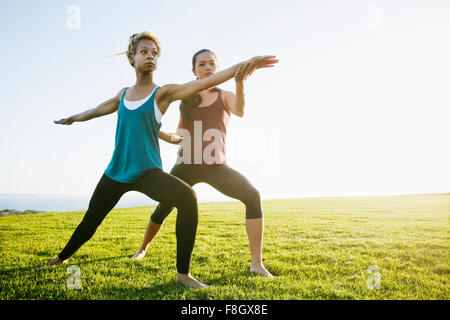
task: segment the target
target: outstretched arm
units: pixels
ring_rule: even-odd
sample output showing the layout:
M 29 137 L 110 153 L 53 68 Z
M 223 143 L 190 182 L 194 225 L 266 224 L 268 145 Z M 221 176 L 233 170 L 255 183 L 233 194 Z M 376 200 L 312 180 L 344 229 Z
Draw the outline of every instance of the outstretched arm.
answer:
M 116 96 L 102 103 L 95 108 L 90 109 L 86 111 L 54 122 L 56 124 L 70 125 L 74 122 L 79 122 L 86 121 L 115 112 L 118 108 L 122 94 L 126 88 L 123 88 L 118 92 Z
M 157 93 L 157 104 L 162 114 L 164 114 L 168 107 L 173 101 L 185 99 L 197 93 L 222 83 L 230 79 L 234 76 L 241 66 L 246 65 L 252 72 L 257 69 L 271 67 L 279 61 L 273 56 L 258 56 L 260 57 L 255 57 L 249 60 L 235 65 L 225 70 L 216 73 L 207 78 L 199 80 L 195 80 L 181 85 L 172 84 L 161 87 Z

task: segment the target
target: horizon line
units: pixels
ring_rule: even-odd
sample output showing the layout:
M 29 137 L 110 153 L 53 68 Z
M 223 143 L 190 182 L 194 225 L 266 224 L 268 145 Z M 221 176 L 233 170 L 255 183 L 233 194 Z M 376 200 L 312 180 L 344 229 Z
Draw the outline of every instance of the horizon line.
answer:
M 294 196 L 290 195 L 285 198 L 284 197 L 278 198 L 264 198 L 263 200 L 289 199 L 300 198 L 323 197 L 355 197 L 386 196 L 409 195 L 416 195 L 439 194 L 449 194 L 450 196 L 450 191 L 437 191 L 433 192 L 422 192 L 402 193 L 404 192 L 398 193 L 381 193 L 359 194 L 334 194 L 312 195 L 302 195 Z M 65 197 L 69 196 L 86 197 L 92 196 L 92 194 L 42 194 L 22 193 L 24 194 L 18 193 L 16 194 L 0 193 L 0 196 L 58 196 Z M 219 196 L 223 196 L 228 197 L 220 193 L 219 192 Z M 146 196 L 143 193 L 142 196 Z M 133 191 L 138 193 L 138 191 Z

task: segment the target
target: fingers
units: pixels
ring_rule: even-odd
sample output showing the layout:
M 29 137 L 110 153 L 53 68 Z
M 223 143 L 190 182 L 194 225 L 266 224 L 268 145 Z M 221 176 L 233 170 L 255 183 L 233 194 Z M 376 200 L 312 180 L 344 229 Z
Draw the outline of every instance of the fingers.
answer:
M 247 67 L 248 69 L 248 63 L 247 63 L 243 65 L 239 68 L 239 69 L 236 75 L 238 79 L 244 80 L 245 79 L 246 71 Z
M 253 61 L 249 61 L 241 66 L 236 73 L 235 78 L 240 80 L 244 80 L 248 78 L 254 71 L 256 69 L 255 62 Z
M 70 125 L 74 122 L 69 120 L 68 119 L 68 118 L 64 119 L 61 119 L 57 121 L 54 121 L 55 125 L 56 124 Z
M 235 79 L 240 81 L 243 80 L 244 80 L 245 76 L 244 70 L 246 66 L 246 64 L 243 64 L 243 65 L 239 67 L 239 68 L 235 74 Z
M 266 64 L 275 64 L 279 62 L 279 59 L 266 59 L 264 60 Z
M 256 65 L 257 68 L 260 68 L 268 66 L 272 66 L 279 62 L 279 60 L 275 58 L 277 57 L 272 55 L 268 55 L 266 56 L 260 56 L 252 58 L 251 61 L 254 61 Z
M 244 74 L 248 74 L 252 72 L 253 72 L 253 71 L 255 67 L 255 63 L 253 62 L 251 62 L 246 65 L 245 64 L 244 70 Z
M 256 69 L 255 63 L 250 63 L 245 69 L 245 74 L 246 78 L 250 77 L 251 75 Z
M 182 136 L 175 134 L 171 134 L 170 138 L 172 139 L 170 140 L 176 143 L 180 143 L 182 140 L 183 142 L 184 136 Z
M 266 65 L 261 67 L 260 67 L 257 69 L 264 68 L 270 68 L 275 66 L 273 65 Z
M 261 64 L 261 67 L 272 66 L 273 66 L 280 61 L 278 59 L 274 59 L 270 58 L 271 59 L 264 59 Z
M 246 62 L 241 65 L 235 74 L 235 80 L 245 80 L 252 75 L 255 70 L 263 68 L 270 68 L 275 66 L 279 61 L 275 55 L 267 55 L 263 56 L 257 56 L 252 58 Z
M 277 60 L 275 55 L 267 55 L 263 56 L 260 56 L 261 59 L 266 60 Z
M 244 65 L 241 65 L 238 69 L 235 74 L 235 78 L 241 78 L 242 76 L 242 72 L 246 64 L 242 64 Z

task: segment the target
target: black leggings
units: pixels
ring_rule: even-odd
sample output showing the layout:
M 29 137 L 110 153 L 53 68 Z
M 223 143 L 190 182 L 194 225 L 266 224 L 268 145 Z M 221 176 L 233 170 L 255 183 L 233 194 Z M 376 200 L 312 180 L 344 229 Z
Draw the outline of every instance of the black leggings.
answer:
M 201 182 L 207 183 L 222 193 L 228 196 L 242 201 L 246 207 L 246 219 L 255 219 L 263 217 L 261 202 L 259 193 L 243 175 L 231 168 L 225 164 L 206 165 L 184 164 L 175 165 L 171 171 L 172 175 L 177 177 L 184 181 L 191 186 Z M 174 207 L 170 202 L 161 202 L 157 207 L 151 216 L 151 220 L 158 224 L 162 224 L 165 218 L 170 214 Z
M 189 273 L 190 263 L 195 240 L 198 218 L 198 211 L 196 193 L 188 184 L 178 178 L 166 173 L 161 170 L 156 169 L 146 171 L 144 175 L 138 180 L 132 183 L 121 183 L 108 178 L 104 173 L 100 180 L 90 200 L 88 209 L 83 219 L 74 232 L 68 243 L 58 256 L 60 259 L 65 260 L 71 256 L 86 242 L 93 236 L 97 228 L 106 216 L 114 207 L 118 202 L 122 195 L 129 191 L 138 191 L 157 201 L 167 203 L 178 208 L 178 213 L 176 223 L 177 253 L 177 269 L 178 273 L 185 274 Z

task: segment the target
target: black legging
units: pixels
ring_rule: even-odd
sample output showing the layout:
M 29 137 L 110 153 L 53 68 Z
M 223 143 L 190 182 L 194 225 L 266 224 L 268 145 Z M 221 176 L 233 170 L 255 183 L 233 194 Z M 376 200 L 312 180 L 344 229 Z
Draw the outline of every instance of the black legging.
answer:
M 58 256 L 60 259 L 65 260 L 71 256 L 86 242 L 93 236 L 97 228 L 106 216 L 114 207 L 118 202 L 122 195 L 129 191 L 138 191 L 157 201 L 167 203 L 178 208 L 178 213 L 176 223 L 177 253 L 177 269 L 178 273 L 185 274 L 189 273 L 190 263 L 195 240 L 198 218 L 198 211 L 196 193 L 188 184 L 178 178 L 166 173 L 158 169 L 146 171 L 144 175 L 137 181 L 132 183 L 121 183 L 108 178 L 104 173 L 100 180 L 90 200 L 88 209 L 82 221 L 75 230 L 68 243 Z
M 174 166 L 170 173 L 184 181 L 191 186 L 201 182 L 207 183 L 222 193 L 228 196 L 242 201 L 246 207 L 246 219 L 255 219 L 263 217 L 261 202 L 259 193 L 243 175 L 225 164 L 206 165 L 184 164 L 180 164 Z M 151 216 L 151 220 L 158 224 L 162 224 L 165 218 L 170 214 L 174 207 L 170 202 L 161 202 L 157 207 Z

